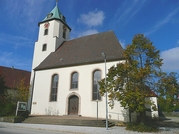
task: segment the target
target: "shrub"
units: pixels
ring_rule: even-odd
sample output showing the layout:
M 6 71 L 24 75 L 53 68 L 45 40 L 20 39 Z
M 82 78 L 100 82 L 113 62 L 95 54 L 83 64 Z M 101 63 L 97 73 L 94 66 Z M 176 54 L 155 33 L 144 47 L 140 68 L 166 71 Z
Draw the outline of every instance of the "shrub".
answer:
M 14 104 L 9 102 L 9 103 L 4 104 L 1 108 L 0 112 L 0 116 L 8 116 L 15 115 L 16 108 L 16 104 L 15 106 Z
M 137 123 L 127 123 L 126 130 L 136 131 L 141 132 L 158 132 L 159 131 L 156 125 L 152 124 L 151 126 L 151 124 Z

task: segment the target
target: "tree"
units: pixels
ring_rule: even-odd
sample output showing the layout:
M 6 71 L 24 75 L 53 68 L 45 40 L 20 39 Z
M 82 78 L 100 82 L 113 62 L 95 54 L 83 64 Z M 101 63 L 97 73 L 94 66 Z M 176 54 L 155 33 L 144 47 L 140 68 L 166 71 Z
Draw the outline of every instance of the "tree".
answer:
M 159 97 L 158 101 L 160 106 L 161 110 L 168 112 L 170 112 L 174 110 L 175 110 L 174 102 L 177 102 L 179 91 L 179 74 L 175 73 L 176 72 L 172 72 L 168 74 L 167 73 L 163 73 L 161 77 L 158 81 L 156 85 L 158 90 L 157 90 Z
M 29 95 L 29 90 L 30 86 L 25 84 L 25 79 L 24 78 L 20 80 L 17 86 L 17 101 L 23 101 L 27 102 L 30 94 Z
M 4 77 L 0 75 L 0 117 L 6 114 L 7 112 L 7 111 L 6 108 L 7 110 L 8 98 L 7 87 L 5 85 Z
M 155 48 L 150 40 L 142 34 L 136 34 L 132 40 L 132 44 L 127 46 L 125 50 L 123 55 L 125 60 L 121 63 L 119 63 L 115 66 L 111 67 L 108 71 L 106 83 L 106 87 L 108 94 L 109 99 L 111 100 L 115 100 L 120 101 L 121 104 L 124 108 L 129 110 L 129 117 L 131 122 L 131 113 L 134 112 L 140 113 L 140 117 L 142 122 L 146 121 L 145 120 L 145 113 L 148 109 L 144 105 L 148 104 L 152 105 L 154 111 L 155 109 L 156 111 L 156 107 L 153 102 L 149 101 L 148 102 L 145 98 L 150 96 L 151 95 L 151 91 L 149 90 L 153 89 L 154 81 L 153 83 L 153 78 L 160 76 L 160 68 L 162 64 L 162 60 L 160 57 L 159 53 L 160 51 Z M 104 79 L 99 82 L 100 86 L 100 92 L 102 96 L 106 92 L 105 87 Z M 112 106 L 114 105 L 109 105 Z
M 5 84 L 4 77 L 0 75 L 0 95 L 5 95 L 6 93 L 6 88 Z
M 0 107 L 2 108 L 7 100 L 7 92 L 6 88 L 7 88 L 5 85 L 4 77 L 0 75 Z

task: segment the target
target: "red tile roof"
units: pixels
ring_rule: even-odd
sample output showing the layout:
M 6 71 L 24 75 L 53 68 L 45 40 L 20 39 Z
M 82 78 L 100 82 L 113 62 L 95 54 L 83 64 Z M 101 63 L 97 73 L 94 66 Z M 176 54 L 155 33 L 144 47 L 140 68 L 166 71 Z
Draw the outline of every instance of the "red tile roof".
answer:
M 148 87 L 146 87 L 147 95 L 147 97 L 158 97 L 154 91 L 153 91 Z
M 23 70 L 21 70 L 13 68 L 6 67 L 0 66 L 0 75 L 4 77 L 5 85 L 6 86 L 9 88 L 13 88 L 13 89 L 17 88 L 17 84 L 18 84 L 20 80 L 24 78 L 25 80 L 25 84 L 28 85 L 30 84 L 30 78 L 31 72 Z

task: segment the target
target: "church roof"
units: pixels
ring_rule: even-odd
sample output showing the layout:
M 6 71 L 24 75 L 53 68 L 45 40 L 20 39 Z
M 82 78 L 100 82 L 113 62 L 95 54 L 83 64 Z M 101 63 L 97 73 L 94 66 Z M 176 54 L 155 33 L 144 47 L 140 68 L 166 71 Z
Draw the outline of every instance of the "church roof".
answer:
M 53 10 L 49 13 L 48 14 L 44 19 L 45 20 L 41 20 L 43 21 L 39 22 L 38 26 L 39 25 L 42 23 L 52 20 L 59 20 L 63 23 L 71 30 L 71 29 L 66 22 L 65 18 L 60 11 L 57 5 L 52 9 Z
M 40 65 L 35 68 L 35 70 L 39 70 L 64 67 L 70 66 L 73 66 L 89 64 L 100 63 L 104 62 L 104 60 L 101 54 L 103 51 L 106 55 L 107 62 L 108 61 L 115 61 L 123 59 L 123 49 L 115 35 L 113 31 L 109 31 L 101 33 L 86 36 L 70 40 L 62 43 L 62 44 L 56 51 L 51 53 L 44 61 L 42 61 Z

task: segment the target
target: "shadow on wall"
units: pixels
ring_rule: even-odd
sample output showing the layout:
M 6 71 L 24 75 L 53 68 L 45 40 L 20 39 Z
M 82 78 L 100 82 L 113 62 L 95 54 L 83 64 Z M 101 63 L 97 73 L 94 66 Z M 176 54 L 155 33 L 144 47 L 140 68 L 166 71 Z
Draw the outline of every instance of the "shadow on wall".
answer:
M 59 110 L 54 109 L 51 107 L 47 107 L 49 108 L 45 109 L 45 115 L 59 115 Z
M 124 121 L 127 122 L 129 122 L 130 121 L 129 116 L 129 110 L 123 110 L 122 113 L 124 117 Z M 131 122 L 136 122 L 137 120 L 137 113 L 133 112 L 132 114 L 131 112 Z

